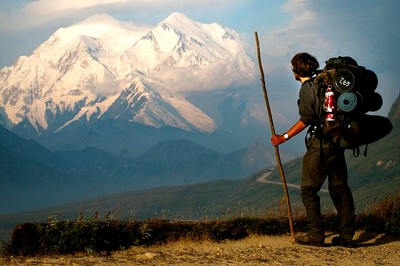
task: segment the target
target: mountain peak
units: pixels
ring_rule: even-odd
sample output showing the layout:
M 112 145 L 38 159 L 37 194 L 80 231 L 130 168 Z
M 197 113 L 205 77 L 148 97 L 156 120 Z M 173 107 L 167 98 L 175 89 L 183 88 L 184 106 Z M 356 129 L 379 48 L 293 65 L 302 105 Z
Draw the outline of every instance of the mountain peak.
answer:
M 94 38 L 100 38 L 105 35 L 105 39 L 110 39 L 112 43 L 116 41 L 118 42 L 110 45 L 116 45 L 122 39 L 128 38 L 131 40 L 129 46 L 133 45 L 135 41 L 145 34 L 150 30 L 149 26 L 132 24 L 132 22 L 119 21 L 107 14 L 98 14 L 87 18 L 84 20 L 68 27 L 57 30 L 54 35 L 59 38 L 64 40 L 64 44 L 69 42 L 72 39 L 82 36 L 88 36 Z M 114 35 L 120 35 L 118 37 Z
M 76 24 L 74 25 L 89 25 L 96 24 L 111 25 L 119 27 L 123 24 L 122 23 L 111 16 L 105 13 L 101 13 L 103 14 L 98 14 L 91 16 Z
M 170 14 L 162 23 L 166 23 L 176 28 L 181 28 L 183 25 L 187 24 L 191 24 L 195 22 L 190 19 L 190 18 L 183 14 L 178 12 L 174 12 Z
M 164 21 L 172 21 L 177 20 L 175 21 L 181 20 L 179 21 L 185 20 L 192 21 L 191 19 L 182 13 L 178 12 L 174 12 L 170 14 Z
M 36 128 L 51 133 L 85 116 L 87 120 L 100 118 L 114 104 L 115 98 L 123 101 L 130 110 L 115 107 L 112 113 L 112 118 L 121 117 L 118 111 L 124 112 L 129 120 L 152 126 L 172 126 L 188 131 L 213 132 L 217 127 L 215 121 L 201 110 L 176 93 L 180 91 L 215 89 L 221 89 L 233 84 L 238 85 L 249 82 L 253 77 L 254 63 L 245 52 L 238 34 L 233 30 L 214 24 L 204 24 L 193 21 L 183 14 L 175 12 L 154 27 L 150 28 L 136 26 L 130 22 L 119 21 L 106 14 L 92 16 L 76 24 L 58 30 L 45 42 L 38 47 L 31 56 L 21 58 L 12 68 L 0 70 L 0 102 L 3 108 L 3 117 L 15 125 L 25 120 Z M 121 95 L 128 96 L 126 88 L 135 83 L 130 89 L 132 99 L 142 100 L 133 104 Z M 139 87 L 149 90 L 149 94 L 144 94 Z M 138 81 L 144 83 L 140 87 Z

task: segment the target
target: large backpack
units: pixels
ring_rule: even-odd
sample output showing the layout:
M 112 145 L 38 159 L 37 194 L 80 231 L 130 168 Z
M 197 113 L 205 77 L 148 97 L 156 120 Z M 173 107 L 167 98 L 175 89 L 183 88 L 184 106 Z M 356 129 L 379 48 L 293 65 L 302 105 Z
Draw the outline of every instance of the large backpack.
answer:
M 343 57 L 340 56 L 327 60 L 325 66 L 322 70 L 318 71 L 314 81 L 318 88 L 318 96 L 320 100 L 319 120 L 321 121 L 323 135 L 331 137 L 334 142 L 347 149 L 353 149 L 355 156 L 358 156 L 360 146 L 375 142 L 390 133 L 393 127 L 389 119 L 382 116 L 365 114 L 368 112 L 378 111 L 382 106 L 383 102 L 381 95 L 376 92 L 378 81 L 376 74 L 371 70 L 359 65 L 353 58 L 347 56 Z M 334 121 L 327 121 L 326 116 L 327 112 L 322 108 L 328 88 L 334 95 L 334 101 L 335 105 L 333 109 Z

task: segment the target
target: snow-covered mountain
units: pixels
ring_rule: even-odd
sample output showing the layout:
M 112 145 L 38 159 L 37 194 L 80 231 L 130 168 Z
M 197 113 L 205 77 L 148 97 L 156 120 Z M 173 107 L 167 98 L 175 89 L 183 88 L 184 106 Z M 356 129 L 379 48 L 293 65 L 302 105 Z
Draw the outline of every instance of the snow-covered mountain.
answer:
M 192 20 L 180 13 L 174 13 L 154 27 L 135 25 L 131 23 L 118 21 L 107 15 L 97 15 L 69 27 L 59 29 L 29 56 L 21 56 L 13 66 L 4 68 L 0 72 L 0 113 L 3 117 L 4 124 L 16 125 L 21 122 L 32 125 L 38 133 L 44 132 L 49 133 L 56 132 L 76 121 L 84 121 L 107 118 L 122 119 L 156 127 L 169 126 L 179 128 L 187 131 L 212 132 L 218 128 L 216 122 L 199 108 L 180 95 L 180 91 L 205 90 L 243 84 L 254 79 L 254 63 L 245 52 L 239 36 L 235 31 L 216 24 L 203 24 Z

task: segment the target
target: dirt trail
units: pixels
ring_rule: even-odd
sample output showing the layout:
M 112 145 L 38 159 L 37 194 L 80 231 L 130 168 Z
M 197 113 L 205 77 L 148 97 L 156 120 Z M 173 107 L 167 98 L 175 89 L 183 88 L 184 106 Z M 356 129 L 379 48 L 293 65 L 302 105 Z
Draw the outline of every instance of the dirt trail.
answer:
M 96 255 L 78 254 L 74 256 L 28 257 L 0 258 L 0 265 L 110 265 L 229 265 L 400 265 L 400 239 L 381 234 L 357 232 L 356 239 L 357 247 L 353 248 L 334 247 L 327 245 L 327 247 L 316 247 L 302 246 L 291 242 L 291 236 L 255 236 L 236 241 L 226 241 L 221 243 L 209 242 L 203 242 L 181 241 L 158 246 L 144 247 L 133 247 L 126 250 L 113 253 L 109 256 L 103 255 Z M 326 243 L 330 242 L 333 235 L 327 237 Z
M 282 186 L 282 182 L 280 181 L 274 181 L 268 180 L 268 178 L 272 172 L 267 172 L 263 174 L 263 175 L 256 179 L 256 182 L 262 183 L 266 183 L 269 184 Z M 301 189 L 300 185 L 289 183 L 287 183 L 287 187 L 298 189 Z M 328 190 L 326 189 L 322 189 L 319 191 L 323 192 L 328 193 Z

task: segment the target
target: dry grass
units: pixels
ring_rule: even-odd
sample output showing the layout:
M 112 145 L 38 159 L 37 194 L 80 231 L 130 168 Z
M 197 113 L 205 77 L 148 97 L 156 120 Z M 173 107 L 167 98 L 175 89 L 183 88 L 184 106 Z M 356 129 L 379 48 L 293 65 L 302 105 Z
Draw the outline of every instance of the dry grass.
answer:
M 48 223 L 26 223 L 16 226 L 12 232 L 10 241 L 3 244 L 2 253 L 7 256 L 16 255 L 28 256 L 33 255 L 56 254 L 72 254 L 79 252 L 104 254 L 138 245 L 148 246 L 186 239 L 197 241 L 208 240 L 214 241 L 233 240 L 238 240 L 251 235 L 277 235 L 290 233 L 287 219 L 280 214 L 266 214 L 261 217 L 226 217 L 222 219 L 210 221 L 206 219 L 198 221 L 152 219 L 142 221 L 112 220 L 108 214 L 101 220 L 96 213 L 92 219 L 84 219 L 81 212 L 79 216 L 75 221 L 59 221 L 50 216 Z M 400 192 L 396 196 L 388 197 L 374 205 L 366 212 L 357 216 L 356 227 L 378 232 L 384 232 L 396 236 L 400 236 Z M 307 231 L 307 223 L 303 213 L 294 217 L 295 231 Z M 335 214 L 330 214 L 325 216 L 327 230 L 334 232 L 338 227 L 339 222 Z

